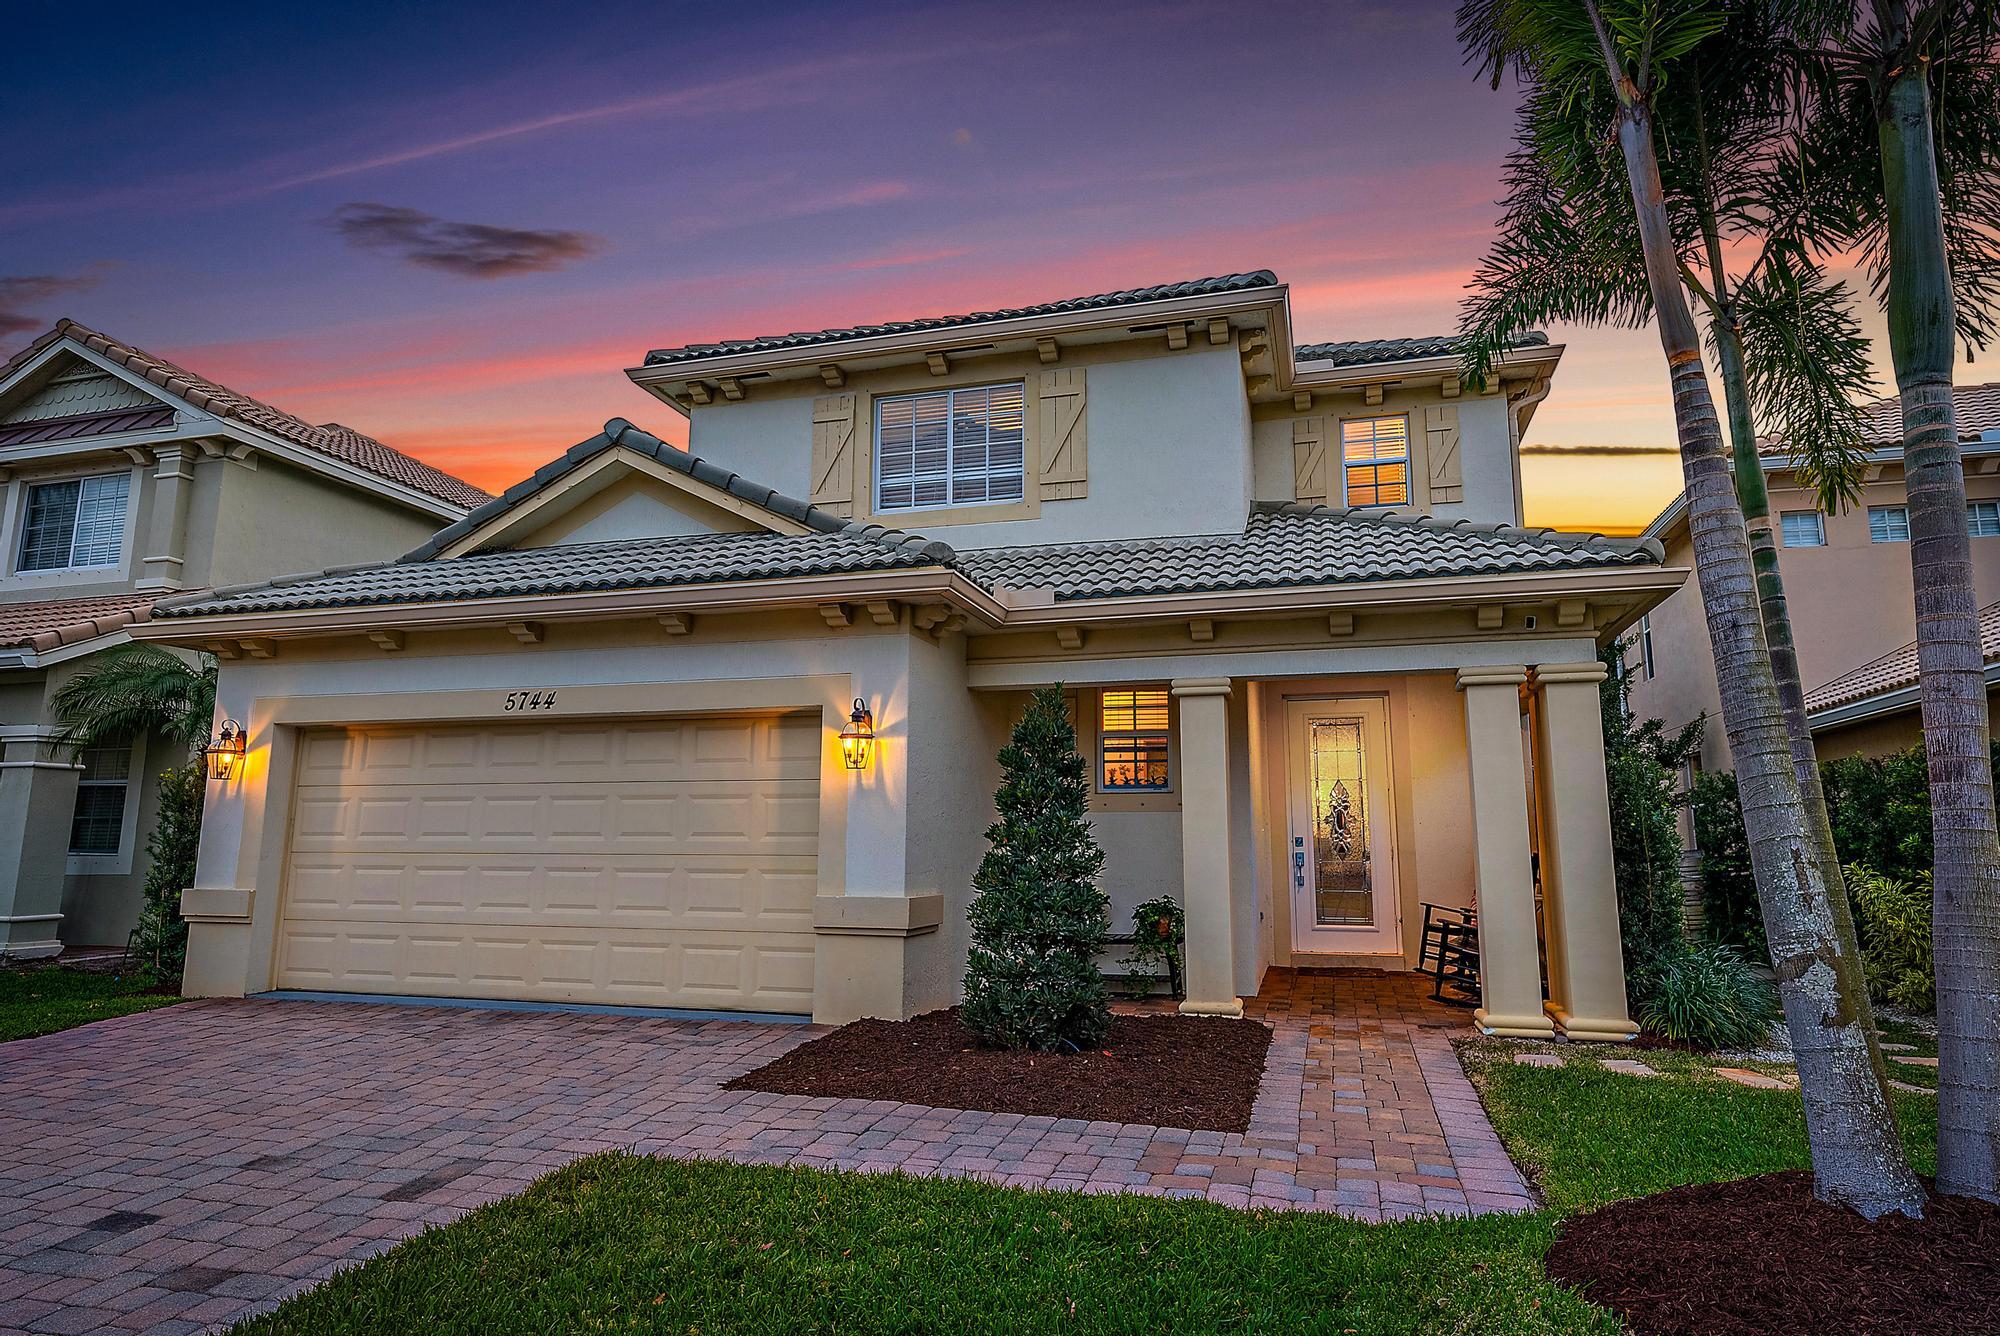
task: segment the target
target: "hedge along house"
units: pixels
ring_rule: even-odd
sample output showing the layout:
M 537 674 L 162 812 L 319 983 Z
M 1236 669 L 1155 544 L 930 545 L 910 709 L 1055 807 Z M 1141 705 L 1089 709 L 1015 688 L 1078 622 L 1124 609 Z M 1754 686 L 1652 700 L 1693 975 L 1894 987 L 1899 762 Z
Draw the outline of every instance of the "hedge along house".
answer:
M 1516 449 L 1562 352 L 1538 338 L 1513 351 L 1489 384 L 1461 387 L 1448 339 L 1292 346 L 1287 289 L 1264 271 L 1009 310 L 656 351 L 628 375 L 691 420 L 686 453 L 620 420 L 400 560 L 162 603 L 142 635 L 225 652 L 220 709 L 247 727 L 248 756 L 212 794 L 195 888 L 187 991 L 224 996 L 285 988 L 809 1014 L 821 1022 L 908 1015 L 951 1002 L 964 966 L 969 888 L 991 818 L 999 751 L 1029 689 L 1062 682 L 1073 698 L 1116 922 L 1163 892 L 1186 905 L 1188 1012 L 1237 1015 L 1271 965 L 1415 965 L 1422 903 L 1479 904 L 1485 955 L 1483 1026 L 1493 1033 L 1628 1037 L 1599 726 L 1599 647 L 1686 579 L 1652 544 L 1521 528 Z

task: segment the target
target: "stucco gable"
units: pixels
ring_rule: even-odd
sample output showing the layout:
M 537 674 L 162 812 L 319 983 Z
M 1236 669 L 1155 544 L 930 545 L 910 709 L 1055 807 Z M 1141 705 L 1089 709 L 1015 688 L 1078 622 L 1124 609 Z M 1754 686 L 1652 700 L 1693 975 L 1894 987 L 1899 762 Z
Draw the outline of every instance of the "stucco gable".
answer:
M 403 557 L 407 561 L 425 561 L 496 548 L 521 549 L 588 542 L 725 533 L 763 532 L 790 535 L 842 531 L 849 521 L 747 479 L 671 445 L 620 418 L 612 418 L 599 434 L 577 445 Z

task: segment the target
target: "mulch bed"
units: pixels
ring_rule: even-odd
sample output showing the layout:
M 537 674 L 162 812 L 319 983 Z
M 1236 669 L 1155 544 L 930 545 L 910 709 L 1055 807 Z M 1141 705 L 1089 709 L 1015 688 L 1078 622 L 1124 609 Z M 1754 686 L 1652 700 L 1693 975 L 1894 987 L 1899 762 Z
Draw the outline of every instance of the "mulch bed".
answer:
M 1963 1198 L 1932 1198 L 1922 1221 L 1892 1215 L 1870 1223 L 1854 1212 L 1814 1200 L 1810 1173 L 1789 1171 L 1724 1183 L 1695 1185 L 1609 1206 L 1565 1222 L 1544 1261 L 1548 1275 L 1621 1314 L 1634 1332 L 1829 1336 L 1849 1332 L 1954 1333 L 1995 1330 L 2000 1315 L 2000 1206 Z
M 772 1063 L 728 1082 L 727 1089 L 824 1097 L 886 1100 L 927 1106 L 1231 1132 L 1247 1130 L 1271 1038 L 1269 1029 L 1253 1020 L 1169 1015 L 1115 1015 L 1109 1037 L 1094 1049 L 1072 1054 L 1029 1053 L 983 1048 L 952 1007 L 902 1021 L 860 1020 L 794 1049 Z

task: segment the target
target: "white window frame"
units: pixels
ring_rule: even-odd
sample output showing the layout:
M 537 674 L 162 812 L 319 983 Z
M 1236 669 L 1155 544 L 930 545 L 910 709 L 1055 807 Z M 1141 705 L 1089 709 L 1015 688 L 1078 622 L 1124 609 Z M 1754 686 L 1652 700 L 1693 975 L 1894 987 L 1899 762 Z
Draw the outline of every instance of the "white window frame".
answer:
M 1987 537 L 2000 536 L 2000 500 L 1984 499 L 1974 499 L 1967 502 L 1968 532 L 1971 537 Z
M 879 515 L 915 513 L 998 506 L 1018 506 L 1026 499 L 1028 488 L 1027 448 L 1029 403 L 1025 381 L 1011 380 L 974 385 L 945 387 L 878 396 L 873 401 L 871 431 L 872 513 Z M 975 500 L 954 500 L 956 486 L 961 477 L 983 476 L 990 492 L 993 478 L 1010 476 L 1007 470 L 995 471 L 990 464 L 983 470 L 955 474 L 956 443 L 953 438 L 958 418 L 954 408 L 959 395 L 982 394 L 1005 388 L 1016 388 L 1021 396 L 1022 413 L 1020 477 L 1020 490 L 1013 496 Z M 944 397 L 946 417 L 945 466 L 943 474 L 912 474 L 912 480 L 943 481 L 945 498 L 932 504 L 886 505 L 883 500 L 882 446 L 883 412 L 887 405 Z
M 128 566 L 140 489 L 136 471 L 100 468 L 23 478 L 10 490 L 12 515 L 8 527 L 7 572 L 26 581 L 58 579 L 72 574 L 117 571 Z M 96 479 L 121 478 L 127 479 L 125 503 L 119 519 L 118 551 L 110 561 L 76 564 L 76 525 L 72 521 L 69 560 L 62 566 L 32 567 L 24 566 L 33 496 L 37 489 L 76 482 L 79 487 L 78 506 L 82 508 L 82 490 Z
M 1871 543 L 1894 543 L 1911 541 L 1907 505 L 1868 506 L 1867 513 Z
M 1780 534 L 1782 546 L 1786 548 L 1826 547 L 1826 538 L 1823 513 L 1817 510 L 1797 510 L 1780 512 Z M 1794 542 L 1792 530 L 1794 523 L 1811 520 L 1814 540 L 1806 542 Z
M 1384 413 L 1339 419 L 1334 447 L 1340 472 L 1342 503 L 1352 508 L 1389 509 L 1415 506 L 1410 417 L 1409 413 Z M 1399 457 L 1379 457 L 1356 461 L 1350 465 L 1346 450 L 1348 426 L 1355 424 L 1373 423 L 1399 420 L 1403 425 L 1403 454 Z M 1355 502 L 1351 499 L 1349 488 L 1350 468 L 1378 468 L 1401 463 L 1404 471 L 1403 488 L 1405 495 L 1402 501 Z M 1376 482 L 1378 490 L 1382 485 L 1378 474 Z
M 123 781 L 99 781 L 107 787 L 113 782 L 122 783 L 125 793 L 118 847 L 111 852 L 78 852 L 68 850 L 69 831 L 65 833 L 66 873 L 73 876 L 106 875 L 125 875 L 131 873 L 136 845 L 136 830 L 141 796 L 144 788 L 146 747 L 144 737 L 133 739 L 127 776 Z M 78 794 L 88 782 L 79 773 Z M 74 821 L 74 803 L 69 818 Z
M 1163 685 L 1121 685 L 1099 688 L 1091 697 L 1095 712 L 1093 723 L 1096 739 L 1095 791 L 1105 795 L 1148 795 L 1174 792 L 1176 772 L 1173 738 L 1174 701 L 1170 689 Z M 1113 742 L 1158 737 L 1165 750 L 1166 779 L 1160 784 L 1111 785 L 1105 782 L 1106 750 Z M 1105 724 L 1105 697 L 1114 692 L 1124 693 L 1155 692 L 1165 697 L 1166 722 L 1160 729 L 1106 729 Z

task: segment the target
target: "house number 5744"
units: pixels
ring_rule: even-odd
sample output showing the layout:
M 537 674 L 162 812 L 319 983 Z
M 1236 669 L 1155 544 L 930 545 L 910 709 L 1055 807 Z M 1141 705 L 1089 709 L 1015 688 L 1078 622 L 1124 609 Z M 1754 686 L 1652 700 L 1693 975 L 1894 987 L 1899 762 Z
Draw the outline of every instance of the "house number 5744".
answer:
M 503 708 L 505 712 L 525 712 L 546 711 L 552 709 L 556 703 L 557 693 L 554 689 L 530 691 L 526 690 L 510 692 L 506 695 Z

